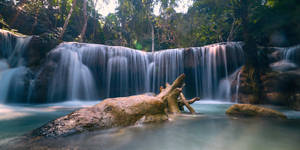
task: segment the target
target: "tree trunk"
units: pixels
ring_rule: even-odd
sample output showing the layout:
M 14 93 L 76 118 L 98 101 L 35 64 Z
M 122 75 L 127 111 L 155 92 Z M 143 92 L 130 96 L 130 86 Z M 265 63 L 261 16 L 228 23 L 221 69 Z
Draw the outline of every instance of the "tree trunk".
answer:
M 57 25 L 59 20 L 58 19 L 59 17 L 58 16 L 60 15 L 61 11 L 60 1 L 57 1 L 56 5 L 58 8 L 58 12 L 56 17 L 55 15 L 55 23 L 54 27 L 57 28 Z
M 178 103 L 179 101 L 178 97 L 184 94 L 180 94 L 184 85 L 184 79 L 186 75 L 182 74 L 174 81 L 172 85 L 167 84 L 165 89 L 161 89 L 161 93 L 156 96 L 142 95 L 138 95 L 126 97 L 113 98 L 109 98 L 104 100 L 97 104 L 91 107 L 81 109 L 71 113 L 71 114 L 62 117 L 52 121 L 39 128 L 34 130 L 31 135 L 34 137 L 55 137 L 68 135 L 70 134 L 99 129 L 105 129 L 115 127 L 122 127 L 137 124 L 144 123 L 159 122 L 163 121 L 168 120 L 171 115 L 169 114 L 179 114 L 180 112 Z M 200 98 L 196 98 L 185 103 L 190 107 L 192 113 L 196 113 L 188 104 L 196 101 Z
M 84 24 L 81 32 L 78 39 L 79 42 L 83 42 L 85 36 L 87 25 L 88 20 L 87 9 L 87 0 L 85 0 L 83 1 L 83 5 L 84 19 Z
M 227 39 L 227 42 L 229 42 L 233 40 L 233 35 L 235 30 L 235 26 L 236 20 L 235 17 L 232 23 L 231 29 Z
M 154 28 L 152 23 L 150 23 L 152 32 L 152 54 L 154 51 L 155 45 L 154 41 L 155 42 L 154 40 L 155 36 L 154 32 Z
M 247 79 L 250 90 L 251 88 L 251 93 L 254 97 L 254 99 L 250 102 L 249 103 L 255 104 L 260 103 L 260 99 L 262 98 L 262 89 L 260 83 L 261 83 L 260 78 L 260 66 L 258 60 L 258 53 L 257 55 L 258 49 L 255 40 L 253 36 L 250 28 L 249 17 L 249 10 L 251 7 L 251 0 L 241 0 L 241 23 L 243 27 L 243 35 L 245 46 L 244 44 L 243 49 L 245 53 L 246 58 L 245 69 L 247 73 L 248 71 Z
M 63 29 L 62 30 L 59 36 L 59 40 L 61 40 L 62 39 L 66 29 L 69 23 L 69 21 L 73 12 L 74 9 L 76 5 L 76 0 L 73 0 L 72 5 L 69 12 L 67 17 L 64 23 Z
M 98 0 L 96 0 L 94 4 L 94 10 L 95 8 L 94 13 L 94 19 L 93 32 L 93 38 L 95 38 L 97 30 L 96 26 L 97 24 L 97 20 L 98 22 L 97 17 L 97 13 L 96 9 L 98 2 Z
M 243 28 L 243 36 L 245 44 L 243 48 L 246 55 L 246 65 L 248 65 L 253 66 L 253 67 L 257 65 L 257 48 L 256 43 L 252 34 L 251 33 L 249 25 L 249 15 L 250 1 L 252 0 L 241 0 L 241 21 Z

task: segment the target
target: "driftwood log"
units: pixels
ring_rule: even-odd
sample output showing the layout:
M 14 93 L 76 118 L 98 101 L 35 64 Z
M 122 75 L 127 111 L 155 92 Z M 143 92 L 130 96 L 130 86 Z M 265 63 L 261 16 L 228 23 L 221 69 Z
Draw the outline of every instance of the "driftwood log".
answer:
M 191 100 L 187 101 L 182 93 L 182 89 L 184 86 L 184 79 L 186 75 L 182 74 L 174 81 L 172 85 L 166 84 L 166 88 L 161 88 L 161 93 L 155 96 L 143 95 L 130 96 L 128 97 L 110 98 L 106 99 L 95 105 L 91 107 L 81 109 L 73 112 L 65 116 L 59 118 L 55 120 L 49 122 L 41 127 L 34 130 L 31 135 L 35 137 L 51 137 L 64 136 L 85 131 L 100 129 L 105 129 L 115 127 L 122 127 L 136 124 L 141 123 L 145 123 L 158 122 L 168 120 L 171 114 L 177 114 L 181 113 L 183 109 L 183 105 L 186 105 L 189 111 L 193 114 L 195 114 L 195 110 L 189 105 L 200 99 L 199 98 L 195 98 Z

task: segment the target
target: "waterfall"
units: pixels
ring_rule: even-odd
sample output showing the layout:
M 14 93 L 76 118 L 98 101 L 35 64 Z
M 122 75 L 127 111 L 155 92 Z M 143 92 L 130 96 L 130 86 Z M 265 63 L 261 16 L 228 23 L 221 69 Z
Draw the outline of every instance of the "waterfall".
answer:
M 3 56 L 1 57 L 5 58 L 11 67 L 21 66 L 24 65 L 24 61 L 23 57 L 24 51 L 31 40 L 32 37 L 31 36 L 27 37 L 23 36 L 18 36 L 4 30 L 0 30 L 0 42 L 1 40 L 0 49 L 0 57 Z
M 0 85 L 0 102 L 7 102 L 5 101 L 13 102 L 17 102 L 21 100 L 26 96 L 25 81 L 26 74 L 28 70 L 25 66 L 24 68 L 25 61 L 23 57 L 24 54 L 27 46 L 31 40 L 31 37 L 19 36 L 13 34 L 9 32 L 2 30 L 0 30 Z
M 295 45 L 297 46 L 293 46 L 291 47 L 285 48 L 283 56 L 284 58 L 282 59 L 286 60 L 293 61 L 291 62 L 299 61 L 298 58 L 300 57 L 296 55 L 299 55 L 298 52 L 300 49 L 300 45 Z
M 25 89 L 25 85 L 24 80 L 27 70 L 27 68 L 23 67 L 15 67 L 17 68 L 7 69 L 5 70 L 0 72 L 0 92 L 1 90 L 0 97 L 0 101 L 3 102 L 10 100 L 10 102 L 17 102 L 22 100 L 26 94 Z
M 6 69 L 5 71 L 1 71 L 0 74 L 0 84 L 1 82 L 0 87 L 1 90 L 0 95 L 0 99 L 2 102 L 6 100 L 7 98 L 10 87 L 13 77 L 13 76 L 17 70 L 18 69 Z
M 165 86 L 165 83 L 172 83 L 180 74 L 184 73 L 183 58 L 183 50 L 181 49 L 171 49 L 167 50 L 160 51 L 153 53 L 153 55 L 153 64 L 149 64 L 151 65 L 150 70 L 151 73 L 148 81 L 145 82 L 151 82 L 149 84 L 151 90 L 146 92 L 152 92 L 156 93 L 160 91 L 159 90 L 160 86 Z M 152 54 L 152 53 L 148 53 L 151 54 Z
M 281 56 L 278 61 L 271 64 L 270 65 L 271 68 L 275 71 L 286 71 L 296 69 L 300 64 L 299 57 L 300 59 L 300 52 L 299 54 L 300 49 L 300 45 L 295 45 L 297 46 L 287 47 L 286 48 L 274 47 L 275 51 L 276 50 L 274 55 L 276 56 L 276 52 L 277 53 L 281 54 Z
M 54 50 L 53 53 L 60 53 L 60 59 L 58 63 L 58 67 L 56 68 L 55 73 L 52 79 L 53 79 L 50 85 L 50 89 L 48 97 L 49 101 L 56 101 L 57 98 L 61 99 L 74 100 L 79 99 L 83 100 L 87 99 L 91 100 L 97 98 L 95 88 L 96 88 L 92 74 L 90 70 L 86 65 L 82 63 L 82 52 L 81 47 L 74 46 L 65 44 L 65 45 Z
M 182 73 L 186 74 L 186 86 L 184 90 L 186 97 L 193 97 L 198 96 L 204 99 L 228 99 L 230 92 L 230 84 L 229 79 L 231 74 L 244 63 L 243 57 L 242 43 L 238 42 L 219 43 L 201 47 L 183 48 L 163 50 L 155 52 L 147 52 L 119 46 L 107 46 L 105 45 L 69 42 L 62 43 L 48 53 L 45 63 L 37 71 L 33 71 L 25 67 L 26 61 L 23 57 L 27 54 L 26 48 L 32 37 L 22 37 L 0 30 L 0 89 L 0 101 L 4 102 L 56 102 L 70 100 L 92 100 L 103 99 L 109 97 L 116 97 L 133 95 L 145 93 L 158 93 L 161 86 L 165 86 L 165 83 L 171 83 Z
M 147 70 L 146 81 L 149 81 L 147 82 L 146 83 L 146 91 L 149 91 L 154 90 L 150 87 L 153 86 L 155 84 L 154 80 L 151 80 L 154 72 L 154 64 L 155 66 L 154 62 L 152 62 L 148 65 Z
M 231 73 L 243 64 L 243 53 L 240 42 L 233 43 L 223 43 L 215 44 L 203 47 L 195 47 L 188 50 L 184 49 L 171 49 L 158 51 L 153 53 L 141 51 L 119 46 L 108 46 L 95 44 L 75 43 L 63 43 L 49 53 L 47 62 L 51 62 L 55 69 L 49 86 L 48 97 L 48 102 L 75 99 L 87 100 L 133 95 L 149 92 L 158 94 L 160 86 L 164 86 L 166 82 L 170 83 L 177 78 L 180 74 L 184 73 L 191 76 L 187 84 L 193 85 L 186 88 L 186 92 L 192 91 L 192 96 L 199 96 L 203 98 L 217 98 L 228 99 L 230 91 L 228 91 L 230 86 L 229 82 L 220 82 L 227 81 L 230 73 Z M 187 62 L 192 64 L 192 72 L 187 71 Z M 221 97 L 219 90 L 227 90 Z M 185 54 L 191 53 L 192 59 Z
M 9 65 L 5 59 L 0 59 L 0 72 L 4 70 L 9 69 Z
M 243 52 L 241 44 L 235 43 L 229 43 L 225 44 L 215 44 L 203 47 L 197 48 L 193 48 L 194 57 L 195 71 L 196 92 L 196 95 L 204 98 L 213 99 L 221 92 L 219 91 L 229 87 L 228 81 L 228 77 L 231 72 L 243 64 Z M 228 94 L 226 94 L 231 92 L 226 90 L 224 99 L 225 98 L 228 98 Z
M 112 93 L 119 95 L 128 95 L 128 86 L 129 88 L 128 81 L 128 61 L 126 57 L 122 56 L 116 56 L 114 57 L 109 59 L 108 62 L 107 76 L 108 80 L 107 87 L 108 90 L 107 97 L 111 97 L 113 95 Z M 111 87 L 114 85 L 116 85 L 115 87 Z
M 228 100 L 230 99 L 231 89 L 231 83 L 229 79 L 228 78 L 224 78 L 226 79 L 221 80 L 219 86 L 217 98 L 219 99 L 223 99 Z
M 240 76 L 242 72 L 241 70 L 238 71 L 237 80 L 236 89 L 235 100 L 236 104 L 238 101 L 239 90 L 240 82 Z

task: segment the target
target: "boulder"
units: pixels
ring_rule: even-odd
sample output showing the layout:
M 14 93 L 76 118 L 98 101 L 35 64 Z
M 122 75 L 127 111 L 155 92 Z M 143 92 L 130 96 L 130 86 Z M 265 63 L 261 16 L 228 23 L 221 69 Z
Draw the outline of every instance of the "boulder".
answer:
M 249 104 L 236 104 L 227 109 L 226 114 L 230 116 L 241 117 L 254 117 L 269 118 L 282 119 L 286 119 L 287 117 L 282 113 L 272 109 L 263 107 L 262 106 L 258 106 Z
M 299 69 L 287 71 L 278 72 L 269 70 L 265 70 L 265 71 L 260 73 L 260 83 L 261 90 L 258 92 L 261 92 L 261 97 L 257 97 L 257 96 L 253 94 L 255 90 L 253 83 L 249 80 L 247 80 L 247 76 L 250 76 L 249 72 L 245 71 L 243 66 L 240 74 L 240 81 L 238 82 L 237 81 L 238 78 L 236 74 L 234 78 L 231 85 L 231 95 L 232 101 L 237 101 L 238 103 L 261 104 L 270 104 L 274 105 L 287 106 L 294 109 L 298 108 L 297 103 L 297 93 L 300 93 L 300 71 Z M 237 88 L 237 83 L 239 82 L 238 94 L 236 93 Z
M 240 103 L 246 103 L 257 104 L 262 102 L 260 101 L 259 100 L 259 96 L 255 94 L 260 89 L 257 89 L 258 85 L 257 86 L 253 79 L 248 79 L 253 77 L 253 73 L 251 70 L 247 70 L 244 66 L 235 74 L 235 78 L 234 76 L 233 79 L 231 86 L 231 97 L 232 101 Z M 239 74 L 239 77 L 238 76 Z M 239 79 L 239 82 L 238 80 Z
M 267 51 L 269 52 L 268 59 L 271 63 L 272 63 L 282 60 L 283 56 L 283 53 L 284 49 L 282 48 L 275 48 L 277 47 L 273 48 L 272 47 L 270 48 L 266 48 L 266 52 Z
M 300 111 L 300 93 L 296 93 L 296 94 L 292 96 L 289 100 L 289 107 L 297 111 Z
M 277 61 L 287 60 L 298 65 L 300 65 L 300 60 L 299 62 L 300 55 L 299 50 L 300 52 L 300 46 L 299 44 L 294 46 L 288 47 L 270 47 L 264 48 L 268 51 L 269 55 L 268 56 L 270 63 L 279 62 Z
M 37 36 L 37 35 L 32 36 L 31 40 L 26 51 L 24 55 L 25 58 L 27 63 L 26 66 L 33 68 L 36 67 L 40 67 L 40 65 L 44 62 L 49 51 L 56 47 L 59 44 L 58 35 L 54 33 L 44 33 L 42 34 Z
M 265 97 L 268 104 L 269 103 L 276 105 L 285 105 L 286 101 L 288 98 L 289 97 L 285 94 L 281 92 L 268 92 L 270 93 L 265 93 Z
M 273 71 L 282 71 L 280 72 L 284 71 L 287 71 L 297 69 L 297 65 L 293 63 L 286 60 L 283 60 L 270 64 L 270 69 L 271 67 Z

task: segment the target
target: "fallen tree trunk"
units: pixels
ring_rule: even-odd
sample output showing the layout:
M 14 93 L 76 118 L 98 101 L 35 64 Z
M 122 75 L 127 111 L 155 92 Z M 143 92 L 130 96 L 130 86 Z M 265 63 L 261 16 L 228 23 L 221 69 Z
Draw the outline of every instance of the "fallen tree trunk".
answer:
M 91 107 L 82 109 L 75 111 L 70 114 L 57 119 L 50 122 L 39 128 L 34 130 L 31 135 L 37 137 L 35 136 L 52 137 L 63 136 L 90 130 L 103 129 L 115 127 L 120 127 L 132 125 L 139 123 L 161 122 L 169 119 L 170 114 L 177 114 L 181 113 L 180 108 L 182 103 L 179 99 L 180 94 L 184 97 L 182 93 L 182 89 L 184 85 L 184 79 L 186 75 L 182 74 L 174 81 L 172 85 L 166 84 L 166 89 L 161 89 L 161 93 L 156 96 L 140 95 L 125 97 L 113 98 L 109 98 Z M 183 103 L 188 106 L 188 109 L 194 114 L 195 112 L 189 104 L 198 100 L 198 98 L 188 101 L 184 98 Z

